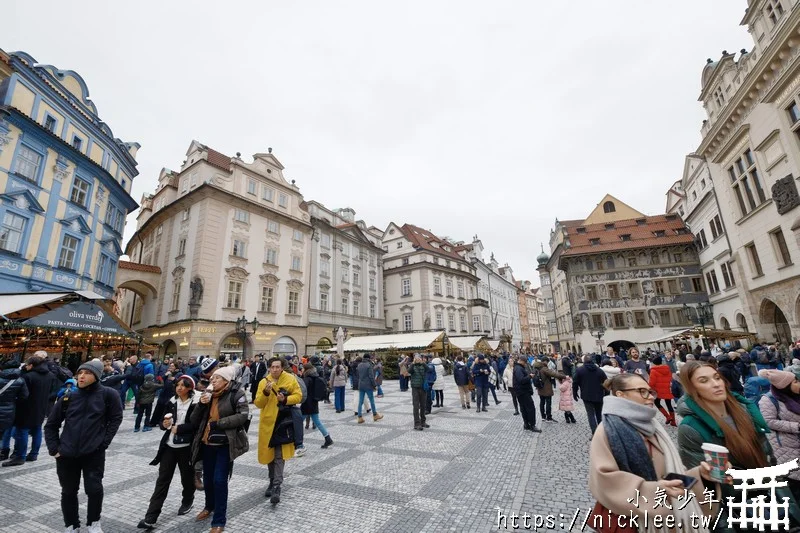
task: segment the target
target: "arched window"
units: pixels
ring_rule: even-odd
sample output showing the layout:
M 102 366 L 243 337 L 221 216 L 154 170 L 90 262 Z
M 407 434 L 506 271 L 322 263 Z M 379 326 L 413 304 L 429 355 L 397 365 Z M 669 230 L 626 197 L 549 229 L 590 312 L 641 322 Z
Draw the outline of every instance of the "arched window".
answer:
M 608 201 L 603 204 L 603 207 L 604 213 L 611 213 L 616 211 L 615 206 L 615 205 L 612 201 Z

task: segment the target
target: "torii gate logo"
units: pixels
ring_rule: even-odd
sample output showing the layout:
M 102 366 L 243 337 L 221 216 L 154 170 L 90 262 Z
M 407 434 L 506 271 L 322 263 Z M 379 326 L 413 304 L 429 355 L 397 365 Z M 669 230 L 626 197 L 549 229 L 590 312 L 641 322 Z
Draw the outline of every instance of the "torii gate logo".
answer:
M 742 494 L 740 502 L 733 497 L 727 497 L 729 511 L 728 516 L 728 528 L 733 528 L 735 523 L 745 530 L 749 526 L 756 528 L 760 531 L 764 531 L 766 526 L 770 526 L 772 530 L 788 530 L 790 524 L 789 517 L 789 497 L 783 497 L 780 503 L 775 489 L 787 487 L 788 483 L 784 481 L 777 481 L 778 477 L 785 476 L 799 467 L 797 458 L 789 462 L 774 466 L 747 470 L 737 470 L 731 469 L 726 472 L 737 482 L 735 486 Z M 764 494 L 754 498 L 748 498 L 748 491 L 770 489 L 769 502 Z M 738 509 L 738 516 L 733 513 Z

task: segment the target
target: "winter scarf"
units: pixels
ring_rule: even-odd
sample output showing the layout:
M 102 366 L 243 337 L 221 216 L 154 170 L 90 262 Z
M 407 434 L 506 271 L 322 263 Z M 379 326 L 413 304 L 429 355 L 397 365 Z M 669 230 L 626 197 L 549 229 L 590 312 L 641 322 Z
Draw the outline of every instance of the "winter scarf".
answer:
M 787 393 L 773 386 L 772 385 L 771 390 L 772 395 L 786 406 L 787 409 L 793 413 L 800 414 L 800 397 L 792 393 Z

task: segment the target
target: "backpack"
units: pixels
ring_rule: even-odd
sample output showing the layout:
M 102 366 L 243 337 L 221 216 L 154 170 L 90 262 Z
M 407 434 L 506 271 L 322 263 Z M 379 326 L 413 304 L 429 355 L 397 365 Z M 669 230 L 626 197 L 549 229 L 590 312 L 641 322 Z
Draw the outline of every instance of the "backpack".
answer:
M 304 380 L 300 378 L 296 375 L 294 375 L 295 378 L 298 383 L 301 390 L 302 395 L 301 402 L 296 406 L 299 406 L 306 401 L 307 397 L 308 397 L 308 393 Z
M 327 387 L 326 383 L 323 379 L 318 376 L 314 376 L 312 380 L 312 388 L 313 386 L 312 396 L 313 400 L 318 401 L 324 401 L 327 397 Z
M 536 389 L 542 389 L 544 386 L 544 381 L 539 370 L 535 369 L 533 373 L 532 381 L 533 385 Z
M 68 379 L 70 379 L 74 377 L 72 372 L 67 368 L 60 365 L 54 365 L 53 373 L 57 379 L 60 383 L 64 383 Z
M 682 397 L 684 393 L 682 385 L 679 380 L 673 378 L 671 381 L 671 393 L 676 400 Z

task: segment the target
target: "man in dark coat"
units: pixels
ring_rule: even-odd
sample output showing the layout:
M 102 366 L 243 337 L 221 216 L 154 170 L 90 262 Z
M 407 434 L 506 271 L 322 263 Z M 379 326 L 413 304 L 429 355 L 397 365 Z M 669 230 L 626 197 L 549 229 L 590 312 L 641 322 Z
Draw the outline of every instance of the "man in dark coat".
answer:
M 595 364 L 591 356 L 585 356 L 583 365 L 577 370 L 573 382 L 573 395 L 576 402 L 582 399 L 584 404 L 593 436 L 598 424 L 602 421 L 602 407 L 605 390 L 603 384 L 607 378 L 606 374 Z M 580 398 L 578 393 L 580 390 Z
M 255 362 L 251 364 L 250 370 L 251 372 L 251 386 L 250 388 L 252 397 L 250 402 L 253 403 L 260 381 L 265 377 L 268 369 L 265 363 L 263 354 L 258 354 L 256 357 Z
M 10 440 L 11 429 L 13 425 L 15 416 L 17 403 L 28 398 L 29 394 L 27 386 L 18 369 L 10 369 L 0 372 L 0 433 L 8 432 Z M 10 450 L 6 448 L 1 451 L 0 460 L 4 460 L 8 458 Z
M 525 355 L 520 355 L 514 363 L 512 385 L 515 392 L 524 424 L 524 429 L 534 432 L 542 432 L 536 426 L 536 410 L 533 398 L 533 388 L 531 380 L 531 374 Z
M 14 451 L 8 461 L 2 463 L 3 467 L 17 466 L 37 460 L 42 441 L 42 425 L 51 404 L 49 399 L 56 377 L 49 369 L 46 358 L 41 355 L 46 352 L 35 352 L 38 354 L 29 358 L 25 365 L 22 377 L 28 389 L 29 393 L 27 400 L 20 401 L 17 405 L 13 429 L 15 442 Z M 28 454 L 28 436 L 32 436 L 32 444 Z

